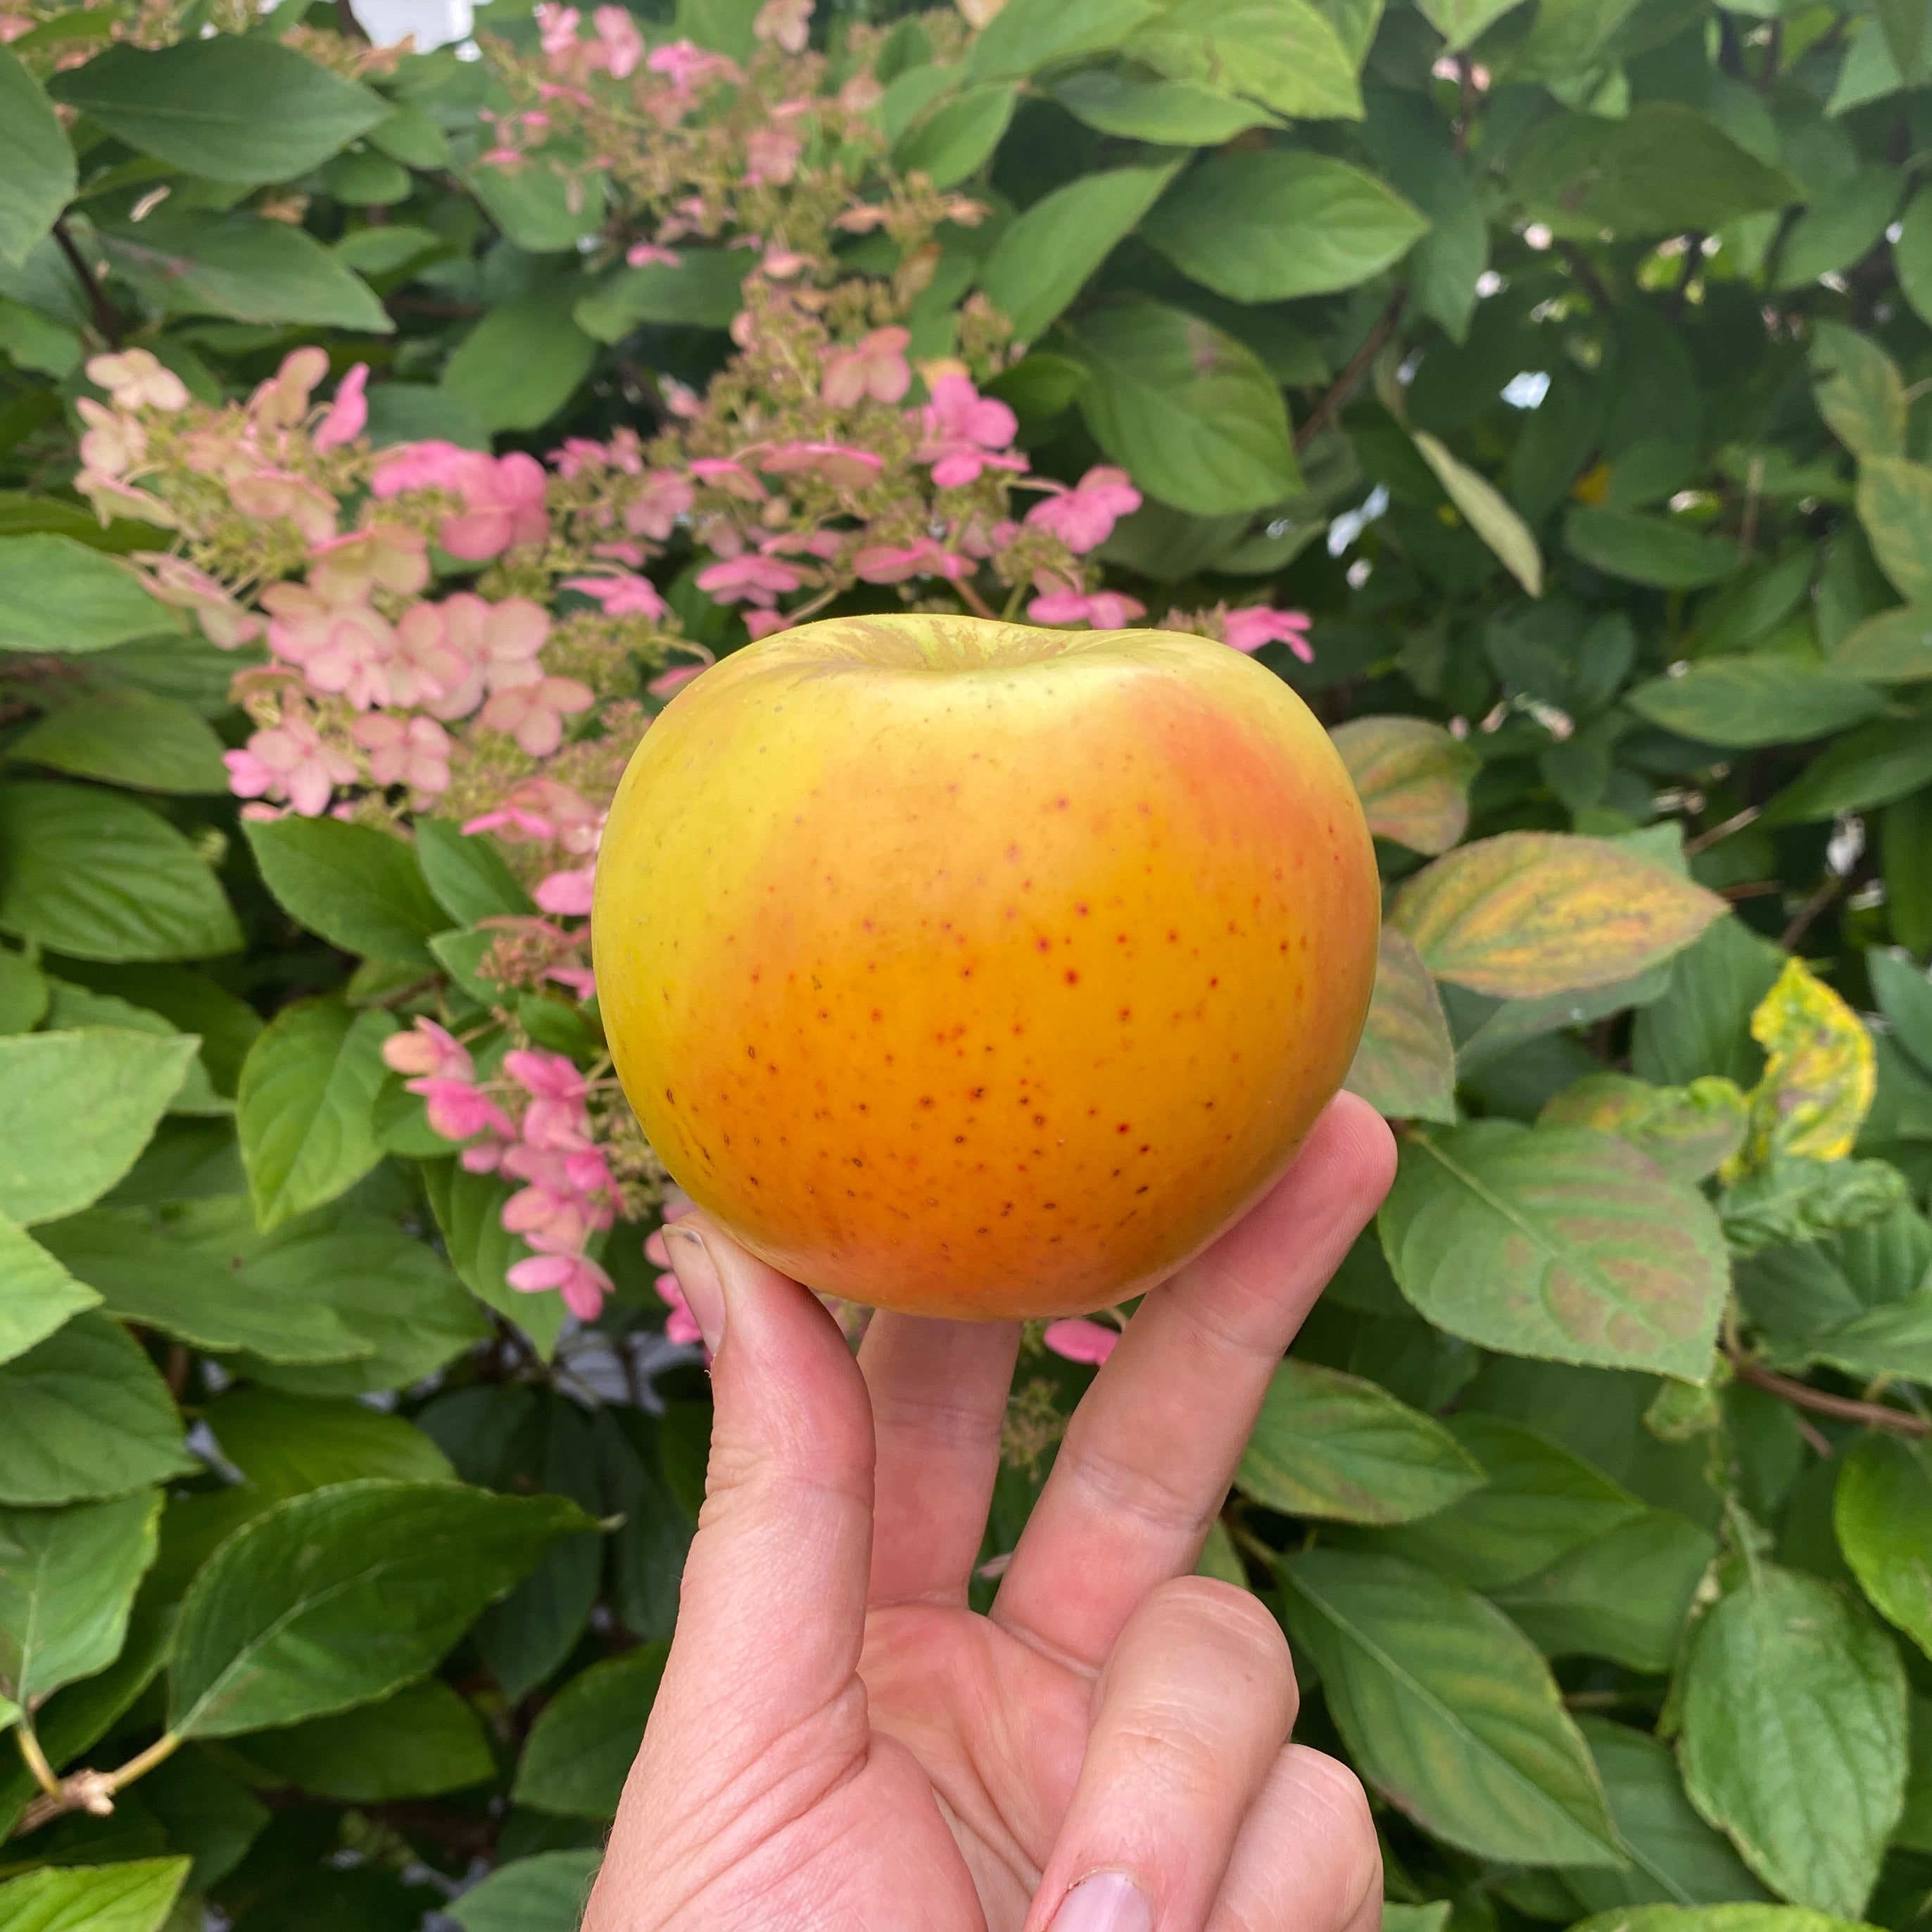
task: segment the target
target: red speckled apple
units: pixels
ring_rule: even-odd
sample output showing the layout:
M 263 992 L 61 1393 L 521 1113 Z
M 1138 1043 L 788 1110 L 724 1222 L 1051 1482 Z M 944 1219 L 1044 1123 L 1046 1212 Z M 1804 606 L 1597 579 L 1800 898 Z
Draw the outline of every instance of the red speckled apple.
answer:
M 988 1318 L 1085 1312 L 1145 1289 L 1210 1240 L 1282 1173 L 1351 1064 L 1375 976 L 1380 899 L 1371 841 L 1348 775 L 1316 720 L 1280 679 L 1221 644 L 1155 630 L 1079 634 L 938 615 L 832 620 L 784 632 L 731 656 L 683 689 L 646 734 L 617 790 L 598 864 L 592 940 L 602 1010 L 622 1082 L 651 1142 L 680 1186 L 746 1246 L 816 1290 L 917 1313 Z

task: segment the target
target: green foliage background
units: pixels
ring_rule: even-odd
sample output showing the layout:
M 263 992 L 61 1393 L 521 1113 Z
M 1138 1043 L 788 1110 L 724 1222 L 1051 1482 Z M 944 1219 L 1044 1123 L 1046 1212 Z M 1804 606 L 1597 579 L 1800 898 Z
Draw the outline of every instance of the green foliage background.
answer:
M 1826 1918 L 1932 1925 L 1932 20 L 1922 0 L 1015 0 L 958 60 L 908 17 L 875 58 L 898 166 L 967 187 L 998 212 L 950 236 L 916 319 L 915 354 L 945 353 L 958 302 L 976 284 L 1035 346 L 999 386 L 1041 470 L 1122 463 L 1149 500 L 1106 548 L 1113 580 L 1156 608 L 1256 595 L 1314 614 L 1314 664 L 1267 656 L 1340 732 L 1395 889 L 1376 1011 L 1354 1083 L 1406 1126 L 1398 1187 L 1285 1363 L 1205 1566 L 1268 1595 L 1295 1640 L 1306 1737 L 1348 1757 L 1375 1795 L 1400 1932 L 1516 1932 L 1609 1915 L 1632 1932 L 1814 1932 Z M 244 392 L 300 340 L 375 365 L 374 434 L 536 448 L 650 416 L 664 376 L 700 383 L 726 358 L 733 286 L 668 300 L 591 262 L 602 206 L 475 187 L 478 110 L 504 100 L 490 64 L 442 50 L 352 80 L 279 38 L 340 23 L 300 0 L 256 20 L 194 4 L 104 51 L 116 8 L 38 11 L 0 62 L 0 1928 L 570 1927 L 656 1684 L 701 1482 L 709 1412 L 699 1370 L 663 1354 L 639 1227 L 609 1244 L 620 1292 L 596 1327 L 570 1335 L 504 1291 L 494 1208 L 384 1078 L 385 1000 L 494 904 L 498 874 L 447 840 L 370 868 L 238 829 L 218 756 L 245 732 L 220 656 L 156 616 L 112 560 L 156 533 L 96 521 L 69 489 L 87 354 L 139 341 L 206 398 Z M 1030 1347 L 986 1556 L 1011 1548 L 1086 1372 Z M 742 51 L 754 7 L 681 0 L 677 31 Z M 124 1790 L 97 1816 L 76 1774 L 122 1768 Z M 527 46 L 529 17 L 492 8 L 478 26 Z M 862 9 L 816 23 L 837 52 Z M 35 1756 L 74 1802 L 37 1797 Z

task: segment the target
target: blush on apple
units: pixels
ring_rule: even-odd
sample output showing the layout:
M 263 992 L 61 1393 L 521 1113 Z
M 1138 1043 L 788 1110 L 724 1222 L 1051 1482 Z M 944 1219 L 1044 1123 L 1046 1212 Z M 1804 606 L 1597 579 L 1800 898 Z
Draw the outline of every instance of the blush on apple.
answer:
M 1317 720 L 1275 675 L 1218 642 L 1154 630 L 1071 634 L 944 615 L 836 619 L 783 632 L 731 656 L 682 690 L 643 740 L 616 794 L 598 862 L 592 930 L 600 1004 L 622 1082 L 653 1146 L 678 1184 L 746 1246 L 816 1290 L 913 1312 L 986 1318 L 1082 1313 L 1145 1289 L 1209 1241 L 1280 1174 L 1350 1066 L 1375 976 L 1380 898 L 1371 841 L 1348 775 Z

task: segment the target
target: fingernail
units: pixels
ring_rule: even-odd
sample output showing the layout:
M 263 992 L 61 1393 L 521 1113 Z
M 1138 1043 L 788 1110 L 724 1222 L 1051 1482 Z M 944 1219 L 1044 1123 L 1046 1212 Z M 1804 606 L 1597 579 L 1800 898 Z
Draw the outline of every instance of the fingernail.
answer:
M 1069 1892 L 1051 1923 L 1049 1932 L 1153 1932 L 1154 1919 L 1151 1904 L 1144 1892 L 1123 1874 L 1103 1871 L 1083 1880 Z
M 722 1343 L 725 1318 L 725 1302 L 720 1276 L 700 1234 L 693 1228 L 675 1223 L 664 1230 L 673 1270 L 708 1348 L 715 1357 Z

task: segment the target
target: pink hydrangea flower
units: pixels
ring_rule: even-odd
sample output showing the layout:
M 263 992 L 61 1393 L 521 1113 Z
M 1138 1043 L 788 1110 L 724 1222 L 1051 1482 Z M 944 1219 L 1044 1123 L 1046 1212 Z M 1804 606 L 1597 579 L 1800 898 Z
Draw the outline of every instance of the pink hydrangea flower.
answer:
M 691 476 L 710 487 L 722 490 L 746 502 L 762 502 L 768 494 L 744 464 L 729 458 L 698 458 L 688 465 Z
M 695 497 L 690 479 L 680 471 L 665 469 L 652 471 L 644 480 L 644 485 L 626 505 L 623 514 L 624 527 L 632 534 L 662 542 L 670 536 L 679 518 L 689 514 Z
M 795 566 L 773 557 L 754 554 L 716 562 L 699 572 L 695 580 L 698 587 L 719 602 L 730 603 L 746 599 L 768 608 L 778 595 L 797 590 L 806 581 L 804 573 Z
M 680 90 L 688 88 L 713 76 L 722 78 L 734 77 L 738 71 L 734 64 L 725 57 L 700 49 L 687 38 L 662 46 L 651 52 L 644 64 L 650 71 L 668 76 Z
M 541 0 L 533 11 L 539 28 L 542 51 L 553 58 L 573 52 L 576 44 L 580 16 L 578 8 L 555 4 L 554 0 Z
M 1078 1363 L 1099 1365 L 1106 1362 L 1121 1339 L 1120 1331 L 1111 1326 L 1083 1318 L 1063 1318 L 1048 1324 L 1042 1338 L 1046 1347 L 1064 1358 Z
M 362 434 L 367 424 L 368 407 L 365 392 L 369 365 L 358 362 L 343 376 L 330 407 L 311 436 L 314 448 L 325 452 L 348 444 Z
M 117 407 L 129 410 L 146 407 L 171 412 L 187 408 L 191 398 L 182 379 L 164 367 L 150 350 L 136 348 L 92 358 L 86 365 L 88 380 L 109 392 Z
M 1046 625 L 1070 625 L 1084 622 L 1096 630 L 1114 630 L 1127 628 L 1145 614 L 1145 606 L 1134 598 L 1118 592 L 1104 591 L 1089 593 L 1070 589 L 1052 591 L 1034 598 L 1027 612 L 1034 622 Z
M 248 415 L 261 427 L 290 429 L 300 422 L 308 410 L 311 393 L 328 370 L 327 352 L 309 344 L 290 352 L 284 359 L 275 376 L 257 386 L 247 406 Z
M 899 326 L 872 330 L 855 346 L 831 350 L 826 356 L 820 385 L 821 399 L 834 407 L 850 408 L 867 398 L 884 404 L 897 403 L 905 395 L 910 383 L 910 369 L 905 352 L 910 342 L 910 331 Z
M 640 241 L 633 244 L 627 250 L 625 258 L 627 266 L 634 268 L 652 264 L 675 268 L 682 266 L 682 258 L 674 250 L 649 241 Z
M 646 686 L 647 692 L 653 697 L 668 698 L 702 673 L 707 665 L 694 664 L 674 665 L 653 677 Z M 776 616 L 779 614 L 754 612 L 747 613 L 748 626 L 752 617 Z
M 924 434 L 917 460 L 931 464 L 933 482 L 942 488 L 958 488 L 974 482 L 987 466 L 1023 471 L 1027 466 L 1024 458 L 1000 454 L 1012 440 L 1018 426 L 1014 413 L 1005 404 L 980 395 L 968 376 L 952 374 L 939 377 L 932 386 L 931 398 L 920 415 Z
M 412 596 L 426 586 L 430 576 L 424 540 L 420 533 L 400 525 L 380 524 L 327 539 L 310 548 L 308 584 L 326 602 L 339 606 L 365 602 L 377 587 L 402 596 Z
M 1249 653 L 1270 642 L 1284 642 L 1303 662 L 1312 662 L 1313 653 L 1307 638 L 1312 620 L 1305 614 L 1256 606 L 1228 610 L 1222 618 L 1220 628 L 1223 640 L 1234 650 Z
M 552 872 L 535 886 L 532 896 L 538 906 L 545 912 L 560 916 L 586 916 L 592 910 L 594 884 L 594 867 Z
M 782 129 L 765 127 L 754 129 L 747 138 L 745 180 L 748 185 L 784 186 L 794 179 L 803 146 L 797 136 Z
M 428 705 L 434 716 L 446 720 L 466 716 L 482 702 L 486 692 L 538 682 L 542 676 L 538 660 L 550 628 L 549 615 L 529 598 L 514 598 L 494 603 L 467 592 L 455 593 L 436 607 L 444 645 L 463 667 L 460 677 Z
M 883 459 L 874 453 L 830 441 L 798 440 L 773 446 L 756 458 L 757 468 L 769 475 L 785 475 L 805 472 L 818 474 L 839 487 L 856 488 L 870 482 L 879 476 L 884 467 Z
M 355 763 L 346 753 L 324 742 L 313 722 L 293 716 L 278 725 L 254 732 L 244 748 L 224 753 L 233 794 L 244 799 L 268 798 L 285 801 L 301 816 L 319 816 L 327 808 L 336 787 L 352 783 L 358 776 Z
M 606 1272 L 583 1255 L 538 1253 L 512 1264 L 505 1276 L 510 1286 L 520 1292 L 533 1293 L 557 1289 L 571 1312 L 585 1322 L 594 1321 L 601 1312 L 604 1298 L 613 1292 L 614 1285 Z
M 322 543 L 336 535 L 338 507 L 335 499 L 318 485 L 294 474 L 265 466 L 236 477 L 227 486 L 233 506 L 244 515 L 268 520 L 286 518 L 310 546 Z
M 604 67 L 615 79 L 625 80 L 636 69 L 646 52 L 644 39 L 631 13 L 622 6 L 598 6 L 592 16 L 598 44 L 595 52 L 598 64 Z
M 753 20 L 753 34 L 757 40 L 775 44 L 790 54 L 802 52 L 808 44 L 810 25 L 814 10 L 814 0 L 766 0 Z
M 505 732 L 532 757 L 544 757 L 555 751 L 562 742 L 563 717 L 588 710 L 594 701 L 594 692 L 579 680 L 548 675 L 527 682 L 500 686 L 487 700 L 478 718 L 484 728 Z
M 562 587 L 577 590 L 601 603 L 607 616 L 639 615 L 653 620 L 663 620 L 670 614 L 662 598 L 647 578 L 626 573 L 615 573 L 608 575 L 573 577 L 562 579 Z
M 1024 522 L 1058 537 L 1076 554 L 1090 551 L 1107 540 L 1118 518 L 1140 508 L 1142 500 L 1123 470 L 1098 465 L 1090 469 L 1072 488 L 1041 482 L 1053 492 L 1028 512 Z
M 878 584 L 900 583 L 916 576 L 938 575 L 953 581 L 970 573 L 970 566 L 964 560 L 947 550 L 930 536 L 922 535 L 908 546 L 872 545 L 860 549 L 852 559 L 854 572 L 862 580 Z
M 170 605 L 188 610 L 195 618 L 206 638 L 218 648 L 230 650 L 262 634 L 262 620 L 242 608 L 224 585 L 179 556 L 168 553 L 136 553 L 134 560 L 146 568 L 150 592 Z
M 286 583 L 272 585 L 262 595 L 262 602 L 271 614 L 268 640 L 274 655 L 299 668 L 308 682 L 318 691 L 343 696 L 357 709 L 366 710 L 391 702 L 388 666 L 394 652 L 395 633 L 386 619 L 366 603 L 332 604 L 307 586 Z
M 357 718 L 350 724 L 350 736 L 367 752 L 371 782 L 378 785 L 406 784 L 424 802 L 446 790 L 451 781 L 448 762 L 452 747 L 448 735 L 435 720 L 419 715 L 406 718 L 389 712 L 372 712 Z
M 105 407 L 88 398 L 80 398 L 76 403 L 76 411 L 88 427 L 80 438 L 80 452 L 88 471 L 106 478 L 118 478 L 140 464 L 147 452 L 147 434 L 139 421 L 130 416 Z
M 411 1028 L 392 1034 L 383 1043 L 382 1054 L 386 1064 L 394 1071 L 410 1076 L 467 1078 L 472 1076 L 474 1064 L 466 1048 L 439 1023 L 419 1016 Z
M 400 446 L 380 460 L 370 476 L 370 492 L 380 500 L 389 500 L 407 490 L 436 488 L 461 497 L 464 508 L 443 518 L 437 539 L 448 554 L 466 561 L 484 561 L 512 548 L 542 543 L 548 536 L 549 525 L 545 503 L 546 481 L 542 465 L 526 454 L 514 452 L 500 458 L 434 440 Z

